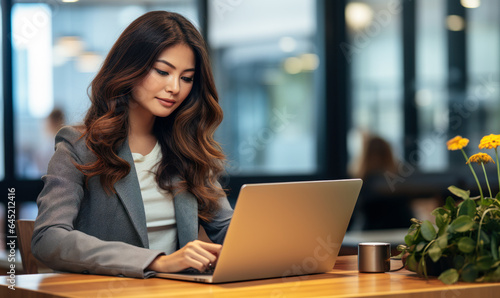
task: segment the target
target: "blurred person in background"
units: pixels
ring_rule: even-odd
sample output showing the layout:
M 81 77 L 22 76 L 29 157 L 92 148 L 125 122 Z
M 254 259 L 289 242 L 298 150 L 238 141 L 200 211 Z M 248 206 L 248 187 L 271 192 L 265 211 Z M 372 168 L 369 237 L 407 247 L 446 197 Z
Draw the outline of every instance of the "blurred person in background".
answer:
M 36 163 L 40 173 L 40 176 L 46 173 L 48 164 L 54 152 L 54 139 L 57 133 L 65 124 L 65 116 L 63 111 L 58 108 L 54 108 L 45 120 L 44 126 L 43 143 L 37 150 Z
M 18 150 L 18 156 L 16 164 L 17 169 L 15 170 L 22 176 L 31 179 L 38 179 L 47 172 L 47 166 L 54 152 L 54 138 L 57 132 L 65 123 L 65 117 L 63 111 L 56 107 L 43 121 L 43 125 L 39 126 L 40 131 L 38 135 L 35 131 L 33 137 L 29 142 L 21 144 Z
M 355 212 L 351 221 L 350 229 L 355 230 L 369 230 L 380 229 L 403 228 L 408 227 L 409 221 L 413 214 L 411 210 L 409 199 L 392 188 L 390 182 L 391 176 L 397 175 L 397 163 L 390 144 L 384 139 L 379 136 L 368 133 L 363 134 L 363 142 L 362 151 L 357 164 L 350 176 L 363 179 L 363 186 L 355 208 Z
M 64 112 L 60 109 L 55 107 L 49 115 L 46 120 L 45 126 L 46 130 L 52 138 L 56 135 L 59 130 L 59 129 L 63 127 L 65 123 L 65 117 Z

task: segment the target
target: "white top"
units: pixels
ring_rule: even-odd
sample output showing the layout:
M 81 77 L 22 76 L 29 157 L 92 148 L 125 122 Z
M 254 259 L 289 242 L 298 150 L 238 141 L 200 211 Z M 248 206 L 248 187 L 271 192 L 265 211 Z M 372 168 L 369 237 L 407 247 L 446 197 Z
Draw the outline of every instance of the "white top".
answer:
M 140 186 L 141 193 L 144 204 L 149 242 L 150 249 L 158 249 L 163 251 L 167 254 L 175 252 L 177 245 L 177 232 L 173 199 L 172 195 L 158 186 L 155 179 L 155 173 L 161 158 L 161 146 L 157 143 L 150 153 L 144 156 L 138 153 L 132 153 L 133 158 Z

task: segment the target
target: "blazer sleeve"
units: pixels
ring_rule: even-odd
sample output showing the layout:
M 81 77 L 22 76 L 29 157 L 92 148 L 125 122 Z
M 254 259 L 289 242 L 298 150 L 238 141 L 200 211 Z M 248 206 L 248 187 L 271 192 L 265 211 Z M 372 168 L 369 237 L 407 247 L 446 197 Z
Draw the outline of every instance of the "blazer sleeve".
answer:
M 224 239 L 230 222 L 233 214 L 233 210 L 230 205 L 226 196 L 219 198 L 219 208 L 216 214 L 213 219 L 209 222 L 201 221 L 200 222 L 211 241 L 215 242 L 213 243 L 223 244 Z
M 145 268 L 162 252 L 157 250 L 152 250 L 118 241 L 104 241 L 75 229 L 74 224 L 79 212 L 80 205 L 85 196 L 84 175 L 75 167 L 74 163 L 82 163 L 79 155 L 84 154 L 75 149 L 74 144 L 81 134 L 73 128 L 66 127 L 59 132 L 56 138 L 56 150 L 49 164 L 47 175 L 43 176 L 44 187 L 37 200 L 38 214 L 32 239 L 32 251 L 35 257 L 54 270 L 81 273 L 127 276 L 131 277 L 142 278 L 153 276 L 154 272 L 145 272 Z M 99 220 L 99 218 L 94 218 L 90 220 Z

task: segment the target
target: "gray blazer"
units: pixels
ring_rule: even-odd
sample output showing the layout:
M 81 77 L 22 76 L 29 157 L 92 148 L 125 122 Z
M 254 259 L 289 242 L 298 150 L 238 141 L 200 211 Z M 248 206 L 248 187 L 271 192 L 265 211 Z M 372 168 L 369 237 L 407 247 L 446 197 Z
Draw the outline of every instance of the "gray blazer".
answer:
M 32 239 L 32 251 L 35 257 L 54 270 L 82 273 L 117 275 L 142 278 L 154 275 L 152 271 L 145 272 L 145 268 L 159 255 L 165 253 L 160 250 L 149 250 L 145 212 L 131 151 L 126 141 L 116 153 L 131 165 L 130 173 L 115 184 L 116 194 L 109 195 L 104 191 L 98 177 L 91 178 L 86 188 L 84 175 L 75 167 L 74 163 L 86 164 L 95 160 L 95 156 L 89 151 L 79 131 L 72 127 L 63 127 L 56 136 L 56 150 L 49 164 L 47 175 L 43 176 L 44 186 L 37 200 L 38 214 Z M 220 209 L 212 221 L 208 223 L 198 219 L 198 211 L 197 200 L 191 193 L 183 192 L 174 196 L 174 202 L 178 236 L 178 247 L 182 247 L 187 243 L 198 238 L 199 223 L 203 226 L 212 241 L 222 244 L 233 212 L 225 196 L 219 199 Z

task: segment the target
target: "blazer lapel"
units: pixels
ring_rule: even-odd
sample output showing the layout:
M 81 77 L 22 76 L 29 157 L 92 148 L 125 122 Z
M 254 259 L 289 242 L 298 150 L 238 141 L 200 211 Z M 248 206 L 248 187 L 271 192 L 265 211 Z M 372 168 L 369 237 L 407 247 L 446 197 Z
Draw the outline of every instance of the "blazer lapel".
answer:
M 149 243 L 148 239 L 145 212 L 138 179 L 131 151 L 127 139 L 118 150 L 118 156 L 128 162 L 131 167 L 130 172 L 127 176 L 120 180 L 115 185 L 115 189 L 118 195 L 129 215 L 137 232 L 144 247 L 149 249 Z
M 131 167 L 130 173 L 115 184 L 115 188 L 132 221 L 144 247 L 149 248 L 145 212 L 139 183 L 131 151 L 127 141 L 118 149 L 118 156 L 128 162 Z M 179 193 L 174 196 L 174 205 L 178 236 L 179 247 L 183 247 L 189 242 L 198 239 L 198 204 L 196 198 L 189 192 L 184 191 Z M 173 182 L 174 184 L 180 179 L 176 178 Z
M 183 247 L 189 242 L 198 239 L 198 206 L 196 198 L 189 192 L 183 191 L 174 196 L 175 215 L 177 227 L 179 244 L 179 248 Z

